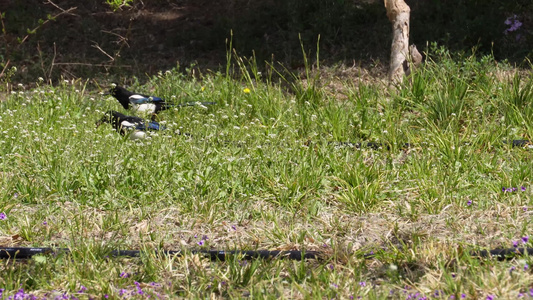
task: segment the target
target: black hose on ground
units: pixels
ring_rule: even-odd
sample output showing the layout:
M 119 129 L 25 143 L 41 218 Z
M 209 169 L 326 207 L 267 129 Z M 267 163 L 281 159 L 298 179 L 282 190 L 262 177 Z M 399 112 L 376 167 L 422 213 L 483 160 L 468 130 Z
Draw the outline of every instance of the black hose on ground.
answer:
M 517 256 L 521 256 L 528 255 L 528 256 L 533 255 L 533 248 L 508 248 L 506 249 L 502 249 L 484 250 L 471 252 L 472 257 L 473 256 L 482 258 L 491 257 L 497 258 L 500 261 L 511 259 Z
M 391 145 L 387 143 L 375 142 L 359 142 L 355 143 L 351 142 L 340 142 L 328 142 L 335 147 L 340 148 L 350 148 L 361 149 L 366 148 L 374 150 L 382 149 L 391 150 Z M 509 144 L 513 147 L 529 147 L 533 146 L 533 144 L 531 141 L 523 139 L 519 139 L 517 140 L 507 141 L 503 141 L 504 144 Z M 404 143 L 402 144 L 398 144 L 398 149 L 405 149 L 415 147 L 416 145 L 409 143 Z
M 224 261 L 230 256 L 242 256 L 242 259 L 250 260 L 256 258 L 266 259 L 273 258 L 278 258 L 295 260 L 310 259 L 319 259 L 320 253 L 316 251 L 301 251 L 297 250 L 287 251 L 252 250 L 246 251 L 235 250 L 231 251 L 217 250 L 199 250 L 181 251 L 163 250 L 161 251 L 155 251 L 156 254 L 182 256 L 188 253 L 201 255 L 212 260 Z M 34 248 L 16 247 L 6 248 L 0 247 L 0 259 L 27 259 L 33 256 L 38 255 L 65 253 L 69 253 L 70 249 L 62 248 L 57 249 L 49 248 Z M 109 254 L 112 256 L 120 256 L 137 257 L 141 255 L 142 251 L 138 250 L 114 250 Z
M 182 256 L 188 253 L 193 254 L 201 255 L 214 261 L 225 261 L 230 256 L 241 256 L 241 259 L 247 260 L 256 259 L 268 259 L 275 258 L 295 260 L 312 259 L 320 260 L 325 258 L 325 254 L 318 251 L 301 251 L 297 250 L 285 251 L 253 250 L 244 251 L 238 250 L 227 251 L 223 250 L 201 250 L 181 251 L 163 250 L 154 252 L 157 254 Z M 37 255 L 65 253 L 69 253 L 70 249 L 62 248 L 57 249 L 49 248 L 36 248 L 18 247 L 4 248 L 0 247 L 0 259 L 27 259 Z M 470 254 L 475 257 L 482 258 L 495 258 L 501 261 L 524 255 L 533 255 L 533 248 L 508 248 L 506 249 L 500 249 L 473 251 Z M 109 253 L 113 256 L 120 256 L 137 257 L 141 255 L 142 251 L 138 250 L 114 250 Z M 368 260 L 375 258 L 375 254 L 368 254 L 363 257 Z

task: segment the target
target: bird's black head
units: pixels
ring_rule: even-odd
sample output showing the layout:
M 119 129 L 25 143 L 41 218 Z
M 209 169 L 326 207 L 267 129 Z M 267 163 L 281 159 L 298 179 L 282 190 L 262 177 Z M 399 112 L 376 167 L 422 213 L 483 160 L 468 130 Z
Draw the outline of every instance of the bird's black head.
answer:
M 108 95 L 112 95 L 110 96 L 116 97 L 117 93 L 117 88 L 118 87 L 114 86 L 112 87 L 111 87 L 107 93 L 104 94 Z
M 111 110 L 106 112 L 104 116 L 98 121 L 96 122 L 96 126 L 98 127 L 103 123 L 107 123 L 111 124 L 114 128 L 118 128 L 117 127 L 126 117 L 125 115 L 120 113 L 116 111 Z
M 120 86 L 115 83 L 113 83 L 108 93 L 109 94 L 116 98 L 123 95 L 129 97 L 131 93 L 124 88 Z
M 116 93 L 116 89 L 115 89 L 118 85 L 116 83 L 112 83 L 111 86 L 111 88 L 107 91 L 102 94 L 106 95 L 110 95 L 114 96 Z
M 129 97 L 134 93 L 132 93 L 124 88 L 114 83 L 113 83 L 111 88 L 107 94 L 108 94 L 116 98 L 125 109 L 128 109 L 130 104 L 129 101 Z

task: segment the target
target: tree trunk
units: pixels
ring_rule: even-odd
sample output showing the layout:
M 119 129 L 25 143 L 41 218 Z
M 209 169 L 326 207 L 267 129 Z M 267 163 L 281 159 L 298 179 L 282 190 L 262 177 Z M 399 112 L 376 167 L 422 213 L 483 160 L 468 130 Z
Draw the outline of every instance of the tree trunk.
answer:
M 413 44 L 410 48 L 409 45 L 409 31 L 410 9 L 404 0 L 384 0 L 385 7 L 387 11 L 387 16 L 392 24 L 393 32 L 393 38 L 391 50 L 391 59 L 390 64 L 389 77 L 392 82 L 401 82 L 404 75 L 408 75 L 411 71 L 411 67 L 420 63 L 422 57 Z

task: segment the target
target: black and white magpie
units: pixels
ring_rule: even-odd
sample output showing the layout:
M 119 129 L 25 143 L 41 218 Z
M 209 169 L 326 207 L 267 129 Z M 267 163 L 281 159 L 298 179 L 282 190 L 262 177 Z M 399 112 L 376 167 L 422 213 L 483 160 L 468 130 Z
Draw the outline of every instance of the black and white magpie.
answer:
M 135 111 L 140 112 L 155 114 L 159 113 L 160 111 L 175 107 L 179 107 L 201 105 L 212 105 L 217 103 L 215 102 L 189 102 L 178 104 L 167 103 L 165 100 L 159 97 L 145 95 L 132 92 L 120 86 L 113 84 L 112 88 L 110 89 L 109 94 L 116 98 L 122 106 L 126 109 L 131 109 Z
M 143 139 L 147 137 L 146 131 L 156 131 L 165 130 L 166 128 L 162 125 L 157 122 L 153 121 L 146 122 L 145 120 L 139 117 L 133 116 L 128 116 L 115 111 L 110 110 L 96 123 L 97 127 L 104 123 L 108 123 L 112 125 L 114 129 L 122 135 L 125 136 L 127 135 L 130 139 L 134 140 L 139 139 Z

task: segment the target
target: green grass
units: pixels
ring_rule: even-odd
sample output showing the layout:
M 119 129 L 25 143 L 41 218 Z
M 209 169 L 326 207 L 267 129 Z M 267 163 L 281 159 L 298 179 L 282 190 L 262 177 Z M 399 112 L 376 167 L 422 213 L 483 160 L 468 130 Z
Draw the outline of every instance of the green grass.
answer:
M 403 299 L 416 293 L 441 299 L 458 298 L 478 299 L 493 295 L 504 300 L 529 291 L 533 277 L 526 264 L 531 265 L 531 257 L 503 262 L 471 258 L 468 251 L 484 248 L 509 247 L 531 232 L 531 148 L 513 148 L 503 141 L 533 138 L 532 123 L 533 96 L 531 75 L 519 73 L 489 57 L 462 56 L 453 58 L 443 49 L 434 49 L 424 67 L 413 74 L 402 86 L 388 86 L 380 81 L 334 80 L 336 69 L 314 69 L 308 61 L 306 75 L 280 76 L 285 73 L 272 69 L 269 74 L 258 74 L 254 61 L 234 56 L 225 73 L 195 74 L 174 69 L 152 78 L 144 85 L 133 85 L 134 91 L 154 93 L 172 101 L 216 101 L 218 105 L 206 108 L 190 107 L 159 114 L 168 129 L 143 141 L 128 141 L 107 126 L 95 127 L 95 123 L 108 109 L 121 110 L 116 100 L 102 95 L 82 80 L 26 89 L 21 86 L 0 103 L 0 210 L 8 217 L 0 222 L 0 245 L 71 248 L 72 255 L 40 256 L 28 261 L 8 260 L 0 262 L 0 285 L 5 299 L 21 289 L 30 294 L 52 298 L 65 294 L 78 297 L 143 298 L 148 294 L 164 298 L 186 298 L 321 299 L 326 298 Z M 244 249 L 300 249 L 324 251 L 326 261 L 257 260 L 244 262 L 237 256 L 226 262 L 211 262 L 198 256 L 160 257 L 148 252 L 140 258 L 108 258 L 105 253 L 115 249 Z M 380 149 L 354 148 L 338 142 L 382 142 Z M 375 259 L 364 259 L 363 254 L 375 251 Z M 179 131 L 192 134 L 192 139 L 175 133 Z M 517 191 L 503 192 L 502 188 L 518 187 Z

